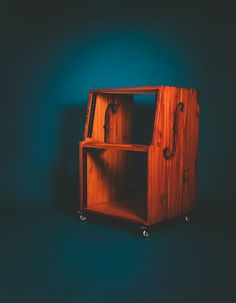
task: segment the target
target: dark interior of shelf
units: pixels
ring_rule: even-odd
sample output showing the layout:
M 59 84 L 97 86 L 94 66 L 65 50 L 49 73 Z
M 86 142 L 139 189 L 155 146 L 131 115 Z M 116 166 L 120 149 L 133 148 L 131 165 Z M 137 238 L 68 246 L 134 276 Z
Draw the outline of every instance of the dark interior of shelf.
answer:
M 148 95 L 134 95 L 133 98 L 133 122 L 132 129 L 133 127 L 132 138 L 132 143 L 135 144 L 145 144 L 147 145 L 151 143 L 152 139 L 153 130 L 154 124 L 155 102 L 156 95 L 152 94 Z

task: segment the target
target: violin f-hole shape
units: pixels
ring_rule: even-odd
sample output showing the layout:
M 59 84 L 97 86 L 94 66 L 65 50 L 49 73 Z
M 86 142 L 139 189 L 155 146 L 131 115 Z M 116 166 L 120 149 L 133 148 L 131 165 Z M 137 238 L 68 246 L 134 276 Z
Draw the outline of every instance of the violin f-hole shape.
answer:
M 176 150 L 177 139 L 178 127 L 178 113 L 184 111 L 184 103 L 181 102 L 177 104 L 174 114 L 174 118 L 173 133 L 173 142 L 172 149 L 168 148 L 169 147 L 164 148 L 163 154 L 166 160 L 169 160 L 173 158 L 175 154 Z
M 117 107 L 118 107 L 116 103 L 112 102 L 110 103 L 109 103 L 106 109 L 105 114 L 104 132 L 104 142 L 106 143 L 108 140 L 111 128 L 110 125 L 110 113 L 114 113 L 113 114 L 117 113 Z

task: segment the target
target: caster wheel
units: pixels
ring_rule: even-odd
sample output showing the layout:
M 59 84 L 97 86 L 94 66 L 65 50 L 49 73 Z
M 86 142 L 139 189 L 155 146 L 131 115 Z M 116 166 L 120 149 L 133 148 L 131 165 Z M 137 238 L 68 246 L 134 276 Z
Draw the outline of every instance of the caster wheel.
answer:
M 84 211 L 78 210 L 77 213 L 79 216 L 79 218 L 81 221 L 85 221 L 87 219 L 86 215 L 82 212 Z
M 185 220 L 186 222 L 190 222 L 191 220 L 190 216 L 185 216 Z
M 143 230 L 142 235 L 146 238 L 148 238 L 150 235 L 148 231 L 147 230 Z
M 141 229 L 141 233 L 143 237 L 148 238 L 150 235 L 149 231 L 148 231 L 146 226 L 142 226 L 142 224 L 139 228 Z
M 81 221 L 85 221 L 87 218 L 85 215 L 81 214 L 80 213 L 80 217 L 79 217 Z

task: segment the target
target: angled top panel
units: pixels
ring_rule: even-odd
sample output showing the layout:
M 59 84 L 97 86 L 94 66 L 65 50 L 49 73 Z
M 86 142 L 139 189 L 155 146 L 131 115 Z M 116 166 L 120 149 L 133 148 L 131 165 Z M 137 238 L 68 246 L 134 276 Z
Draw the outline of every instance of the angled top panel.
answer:
M 162 88 L 176 88 L 178 87 L 170 86 L 164 86 L 161 85 L 157 86 L 142 86 L 136 87 L 120 88 L 116 88 L 98 89 L 94 89 L 90 90 L 90 93 L 111 94 L 153 94 L 157 93 L 158 90 Z
M 101 89 L 97 89 L 91 90 L 92 93 L 117 94 L 155 94 L 157 91 L 159 87 L 160 86 L 147 86 L 145 87 L 138 87 L 120 88 L 113 88 Z

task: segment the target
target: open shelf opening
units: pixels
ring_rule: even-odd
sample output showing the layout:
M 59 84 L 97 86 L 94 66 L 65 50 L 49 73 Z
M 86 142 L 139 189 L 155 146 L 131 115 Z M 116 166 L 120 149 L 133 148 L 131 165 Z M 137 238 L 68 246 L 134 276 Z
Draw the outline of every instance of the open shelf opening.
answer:
M 89 178 L 84 176 L 86 184 L 86 202 L 84 207 L 91 211 L 120 218 L 138 222 L 142 222 L 146 221 L 147 217 L 147 153 L 109 149 L 102 149 L 86 148 L 86 170 L 89 174 Z
M 152 141 L 152 137 L 154 125 L 154 118 L 157 94 L 122 94 L 98 93 L 93 96 L 90 111 L 89 124 L 87 136 L 98 142 L 118 144 L 138 144 L 149 145 Z

